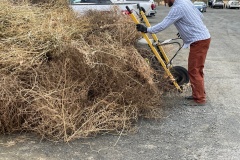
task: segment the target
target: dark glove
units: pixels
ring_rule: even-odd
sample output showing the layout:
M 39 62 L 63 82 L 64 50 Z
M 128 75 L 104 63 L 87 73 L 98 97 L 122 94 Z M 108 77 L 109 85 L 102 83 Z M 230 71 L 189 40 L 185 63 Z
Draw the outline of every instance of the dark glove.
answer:
M 141 24 L 137 24 L 136 27 L 137 31 L 140 31 L 144 33 L 147 33 L 147 27 Z

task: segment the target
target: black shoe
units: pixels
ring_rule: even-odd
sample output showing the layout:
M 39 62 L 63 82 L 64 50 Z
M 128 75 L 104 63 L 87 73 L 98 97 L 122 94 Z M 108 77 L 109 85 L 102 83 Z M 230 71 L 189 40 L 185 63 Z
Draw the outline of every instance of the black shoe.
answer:
M 193 96 L 186 96 L 185 99 L 188 100 L 194 100 Z

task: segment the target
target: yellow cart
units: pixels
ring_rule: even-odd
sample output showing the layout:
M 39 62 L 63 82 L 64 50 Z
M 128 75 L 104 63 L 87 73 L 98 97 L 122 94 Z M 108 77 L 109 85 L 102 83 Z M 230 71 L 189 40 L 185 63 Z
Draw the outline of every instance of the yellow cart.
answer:
M 173 85 L 177 88 L 178 91 L 182 92 L 182 86 L 185 84 L 189 83 L 189 78 L 187 70 L 183 67 L 179 66 L 173 66 L 172 63 L 173 58 L 175 57 L 182 47 L 178 42 L 169 42 L 176 39 L 172 39 L 162 42 L 161 44 L 160 42 L 155 34 L 151 34 L 154 40 L 154 43 L 152 43 L 147 34 L 142 32 L 143 33 L 141 33 L 143 37 L 147 42 L 149 46 L 154 54 L 156 58 L 166 72 L 168 78 L 172 81 Z M 178 50 L 173 57 L 169 60 L 162 46 L 165 45 L 171 44 L 173 43 L 177 43 L 179 44 L 179 48 Z M 140 12 L 141 17 L 145 23 L 147 27 L 150 27 L 150 24 L 143 11 L 142 11 L 140 6 L 138 4 L 138 8 Z M 139 24 L 139 22 L 138 20 L 129 8 L 127 5 L 126 8 L 128 11 L 130 16 L 135 23 L 135 24 Z M 175 38 L 178 39 L 180 38 Z

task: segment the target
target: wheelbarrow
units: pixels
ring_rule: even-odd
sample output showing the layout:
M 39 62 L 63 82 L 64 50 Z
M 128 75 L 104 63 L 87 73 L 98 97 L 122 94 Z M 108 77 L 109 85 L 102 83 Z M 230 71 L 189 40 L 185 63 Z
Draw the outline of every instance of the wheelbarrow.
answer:
M 144 38 L 154 54 L 156 59 L 163 68 L 166 73 L 167 76 L 178 91 L 182 92 L 183 90 L 183 86 L 188 83 L 189 83 L 189 79 L 188 72 L 184 67 L 180 66 L 173 66 L 172 61 L 176 56 L 182 48 L 182 45 L 178 42 L 173 40 L 181 39 L 178 33 L 178 38 L 166 40 L 162 42 L 159 41 L 156 35 L 157 34 L 151 34 L 154 41 L 152 42 L 151 40 L 146 33 L 141 32 L 141 33 L 143 37 Z M 172 58 L 169 61 L 169 59 L 163 48 L 164 45 L 174 44 L 174 43 L 179 45 L 179 48 Z M 151 26 L 145 14 L 142 10 L 138 3 L 138 8 L 140 12 L 141 19 L 145 22 L 146 26 L 149 27 Z M 129 8 L 127 5 L 126 8 L 128 11 L 130 16 L 135 23 L 135 24 L 139 24 L 139 21 Z

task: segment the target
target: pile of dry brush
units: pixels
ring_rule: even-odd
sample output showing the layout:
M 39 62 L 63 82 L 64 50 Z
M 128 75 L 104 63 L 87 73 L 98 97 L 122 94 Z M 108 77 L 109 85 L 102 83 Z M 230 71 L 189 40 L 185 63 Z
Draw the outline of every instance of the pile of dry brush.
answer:
M 58 140 L 69 141 L 78 138 L 97 135 L 95 134 L 110 132 L 116 133 L 127 132 L 132 130 L 136 121 L 139 117 L 156 118 L 160 117 L 161 113 L 161 96 L 164 90 L 160 87 L 165 80 L 158 78 L 159 82 L 155 80 L 156 75 L 149 65 L 134 46 L 135 42 L 139 37 L 134 25 L 129 17 L 125 15 L 113 14 L 104 14 L 94 11 L 89 11 L 88 16 L 78 16 L 65 5 L 50 8 L 43 6 L 36 6 L 24 3 L 18 4 L 3 0 L 0 5 L 0 126 L 0 134 L 22 131 L 33 132 L 51 140 Z

